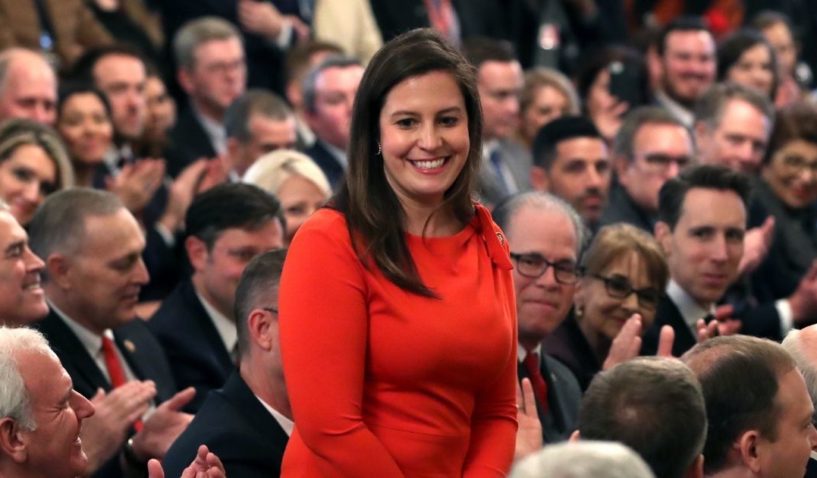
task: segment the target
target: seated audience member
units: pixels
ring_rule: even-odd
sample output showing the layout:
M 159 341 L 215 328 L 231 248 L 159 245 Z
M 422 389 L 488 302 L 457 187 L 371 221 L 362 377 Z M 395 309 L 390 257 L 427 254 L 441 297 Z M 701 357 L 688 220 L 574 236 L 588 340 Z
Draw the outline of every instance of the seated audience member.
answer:
M 265 155 L 256 161 L 245 174 L 242 181 L 259 187 L 274 195 L 280 201 L 285 221 L 287 242 L 291 241 L 299 227 L 319 208 L 327 202 L 331 195 L 331 189 L 327 178 L 316 164 L 307 156 L 296 151 L 288 150 L 280 150 Z
M 757 30 L 750 28 L 745 28 L 732 33 L 719 43 L 717 53 L 717 81 L 722 82 L 727 81 L 753 88 L 773 101 L 778 82 L 778 72 L 775 51 L 767 39 Z
M 520 108 L 519 96 L 523 86 L 523 71 L 510 43 L 486 38 L 472 38 L 465 42 L 462 47 L 463 53 L 468 60 L 477 70 L 478 89 L 483 113 L 482 144 L 483 160 L 478 180 L 480 200 L 490 207 L 499 203 L 505 198 L 516 193 L 528 191 L 530 187 L 529 173 L 531 162 L 530 151 L 521 144 L 514 141 L 513 137 L 518 128 Z
M 27 225 L 38 208 L 51 193 L 74 185 L 74 173 L 67 153 L 58 135 L 48 126 L 26 119 L 13 119 L 0 124 L 0 198 L 8 204 L 11 212 L 22 225 Z
M 707 418 L 701 386 L 689 368 L 676 359 L 652 357 L 640 357 L 617 365 L 595 377 L 584 395 L 580 411 L 578 430 L 581 439 L 617 441 L 632 448 L 648 463 L 657 478 L 702 478 L 704 459 L 702 453 L 707 433 Z
M 40 53 L 22 48 L 9 48 L 0 53 L 0 122 L 14 118 L 24 118 L 48 125 L 53 125 L 55 121 L 55 107 L 57 100 L 57 77 L 52 67 Z
M 580 114 L 580 104 L 578 96 L 571 82 L 563 73 L 550 68 L 540 67 L 528 71 L 524 77 L 524 84 L 519 99 L 519 139 L 526 147 L 531 148 L 536 134 L 545 124 L 561 116 Z
M 718 477 L 748 476 L 755 477 L 803 478 L 810 452 L 817 444 L 817 433 L 812 422 L 814 409 L 803 379 L 792 358 L 780 345 L 769 340 L 739 335 L 727 337 L 716 337 L 699 344 L 684 355 L 683 360 L 696 375 L 702 386 L 708 422 L 708 431 L 703 453 L 705 457 L 704 470 L 705 476 Z
M 608 144 L 612 144 L 627 112 L 646 103 L 647 99 L 647 77 L 646 66 L 637 51 L 621 46 L 606 46 L 590 57 L 579 70 L 576 78 L 577 90 L 587 116 L 594 124 Z M 613 90 L 613 74 L 622 75 L 623 81 L 629 83 L 633 93 L 639 92 L 638 97 L 620 98 L 615 95 L 626 93 Z
M 323 170 L 334 190 L 338 187 L 348 167 L 347 150 L 349 146 L 352 112 L 355 95 L 364 73 L 364 69 L 358 60 L 341 56 L 330 56 L 309 71 L 303 81 L 302 90 L 305 121 L 316 137 L 314 144 L 304 151 Z
M 687 165 L 692 163 L 695 153 L 695 146 L 690 132 L 675 116 L 663 109 L 653 106 L 644 106 L 633 110 L 626 116 L 613 144 L 613 163 L 617 177 L 611 187 L 608 203 L 600 219 L 600 226 L 622 222 L 634 225 L 651 234 L 657 219 L 659 190 L 668 179 L 676 176 Z
M 194 396 L 193 388 L 178 393 L 163 350 L 144 322 L 134 315 L 140 287 L 148 281 L 148 275 L 141 257 L 145 240 L 137 222 L 114 194 L 85 188 L 76 188 L 53 194 L 42 206 L 30 224 L 32 249 L 46 262 L 47 278 L 44 287 L 51 310 L 47 317 L 36 325 L 48 338 L 71 378 L 75 389 L 95 405 L 98 413 L 84 423 L 81 436 L 95 477 L 121 476 L 122 467 L 143 469 L 149 458 L 162 457 L 172 442 L 183 430 L 193 417 L 179 412 Z M 155 403 L 160 403 L 150 415 L 144 415 Z
M 494 209 L 494 220 L 506 233 L 514 266 L 513 278 L 516 293 L 518 326 L 518 374 L 520 379 L 529 378 L 532 384 L 545 444 L 566 439 L 575 428 L 581 391 L 575 378 L 568 368 L 548 355 L 542 344 L 543 340 L 558 328 L 570 310 L 578 277 L 578 261 L 585 234 L 581 219 L 567 203 L 551 195 L 537 192 L 530 192 L 512 196 Z
M 790 20 L 785 14 L 770 10 L 760 11 L 752 20 L 751 25 L 757 28 L 774 48 L 778 72 L 777 90 L 774 97 L 776 107 L 781 108 L 804 99 L 804 93 L 808 90 L 811 74 L 808 68 L 804 68 L 806 75 L 801 74 L 803 64 L 798 62 L 799 46 L 795 42 Z M 804 77 L 808 77 L 808 81 L 802 81 Z
M 315 141 L 315 135 L 305 121 L 305 114 L 303 92 L 303 81 L 311 69 L 319 64 L 329 56 L 343 54 L 342 48 L 335 44 L 323 41 L 307 40 L 298 43 L 292 48 L 288 50 L 286 58 L 286 77 L 285 96 L 292 108 L 296 119 L 297 141 L 296 149 L 303 151 L 312 146 Z
M 0 386 L 3 390 L 0 406 L 0 477 L 34 477 L 73 478 L 86 475 L 88 468 L 88 458 L 83 450 L 84 443 L 80 442 L 80 430 L 84 426 L 83 421 L 94 414 L 94 407 L 91 402 L 73 389 L 71 378 L 41 333 L 27 328 L 12 328 L 0 327 Z
M 775 227 L 773 240 L 765 259 L 752 276 L 755 296 L 762 301 L 772 301 L 793 296 L 790 301 L 795 323 L 812 322 L 817 316 L 816 304 L 806 308 L 795 299 L 808 295 L 794 293 L 799 289 L 814 282 L 817 269 L 813 266 L 817 253 L 817 107 L 804 103 L 786 108 L 780 111 L 776 119 L 763 165 L 761 177 L 754 192 L 750 224 L 760 224 L 769 216 L 774 217 Z
M 183 108 L 177 122 L 170 135 L 178 155 L 169 169 L 174 175 L 200 158 L 211 158 L 227 153 L 227 138 L 224 125 L 224 116 L 229 105 L 245 91 L 247 71 L 245 54 L 239 31 L 225 19 L 209 16 L 192 20 L 184 25 L 176 34 L 173 43 L 173 51 L 177 68 L 177 79 L 187 98 L 187 106 Z
M 695 141 L 699 149 L 699 161 L 705 164 L 719 164 L 750 175 L 756 175 L 759 171 L 766 149 L 774 118 L 774 108 L 769 99 L 754 89 L 734 83 L 715 84 L 695 105 Z
M 150 157 L 161 157 L 172 147 L 169 136 L 171 129 L 175 126 L 177 119 L 177 107 L 175 101 L 168 91 L 163 79 L 155 68 L 149 68 L 144 88 L 146 100 L 146 110 L 144 127 L 141 138 L 138 142 L 138 148 L 141 156 Z M 175 153 L 168 153 L 169 157 Z
M 592 230 L 596 229 L 608 196 L 611 178 L 611 166 L 606 143 L 591 121 L 581 116 L 565 116 L 548 123 L 537 134 L 533 148 L 533 166 L 530 171 L 531 182 L 535 190 L 548 192 L 568 202 L 579 214 L 587 227 Z
M 284 228 L 282 222 L 280 205 L 275 197 L 254 186 L 246 184 L 223 184 L 215 187 L 197 196 L 185 216 L 186 231 L 185 248 L 193 272 L 190 278 L 182 281 L 163 302 L 148 324 L 167 354 L 173 375 L 180 388 L 191 386 L 197 388 L 196 398 L 188 405 L 188 410 L 195 412 L 204 400 L 209 390 L 219 388 L 223 385 L 234 369 L 238 342 L 234 312 L 235 291 L 242 273 L 248 262 L 257 255 L 284 246 Z
M 43 290 L 41 286 L 41 275 L 44 265 L 43 261 L 32 252 L 29 246 L 28 235 L 11 213 L 9 207 L 4 203 L 0 202 L 0 249 L 5 260 L 0 263 L 0 324 L 11 327 L 28 325 L 46 316 L 48 312 Z
M 296 128 L 294 115 L 283 99 L 273 93 L 262 90 L 249 90 L 233 102 L 225 113 L 224 122 L 227 138 L 227 169 L 236 181 L 240 179 L 251 165 L 264 154 L 279 149 L 293 149 L 296 143 Z
M 236 291 L 235 312 L 238 333 L 239 369 L 233 371 L 222 389 L 210 392 L 191 424 L 169 450 L 163 461 L 164 465 L 170 476 L 175 476 L 195 454 L 199 443 L 204 443 L 222 459 L 228 476 L 245 477 L 279 477 L 283 452 L 293 427 L 289 402 L 286 392 L 278 342 L 278 286 L 285 256 L 284 249 L 259 255 L 249 263 L 242 276 Z
M 510 478 L 655 478 L 649 467 L 636 453 L 625 446 L 618 443 L 591 441 L 582 441 L 548 445 L 539 452 L 518 463 L 511 471 Z
M 678 118 L 685 126 L 692 128 L 694 121 L 693 111 L 695 104 L 714 83 L 716 74 L 716 47 L 714 37 L 701 17 L 682 16 L 667 24 L 660 33 L 656 45 L 662 73 L 655 94 L 656 103 Z
M 645 335 L 642 353 L 650 354 L 656 353 L 661 326 L 670 325 L 674 330 L 673 355 L 678 356 L 696 344 L 700 321 L 714 317 L 715 305 L 738 275 L 738 267 L 743 253 L 749 183 L 745 176 L 721 166 L 702 165 L 690 168 L 666 182 L 660 191 L 659 216 L 654 233 L 666 256 L 670 274 L 670 280 L 656 310 L 655 321 Z
M 807 389 L 813 404 L 817 408 L 817 325 L 812 325 L 799 330 L 797 329 L 792 330 L 783 340 L 782 345 L 786 350 L 791 355 L 804 378 Z M 805 478 L 813 478 L 817 477 L 817 453 L 812 451 L 807 467 Z
M 638 337 L 652 325 L 658 304 L 668 281 L 669 272 L 661 248 L 652 236 L 630 225 L 618 224 L 601 228 L 582 257 L 582 276 L 576 287 L 573 312 L 543 343 L 549 354 L 567 365 L 575 375 L 582 389 L 586 390 L 594 375 L 601 370 L 607 359 L 613 342 L 633 314 L 639 314 Z
M 114 38 L 116 42 L 129 44 L 142 51 L 154 64 L 161 60 L 161 53 L 165 43 L 165 36 L 162 28 L 160 16 L 154 4 L 140 0 L 92 0 L 86 2 L 95 18 Z
M 92 86 L 76 86 L 61 92 L 57 108 L 57 120 L 56 127 L 68 151 L 76 178 L 76 185 L 80 187 L 94 187 L 95 174 L 104 166 L 105 157 L 113 146 L 113 127 L 110 106 L 105 95 Z

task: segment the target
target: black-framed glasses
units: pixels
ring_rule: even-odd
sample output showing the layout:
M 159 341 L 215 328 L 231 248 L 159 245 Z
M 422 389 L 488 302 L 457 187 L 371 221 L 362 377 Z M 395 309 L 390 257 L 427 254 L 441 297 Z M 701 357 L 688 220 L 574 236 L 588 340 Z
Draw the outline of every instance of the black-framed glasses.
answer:
M 652 153 L 643 155 L 645 161 L 648 166 L 653 169 L 662 172 L 668 171 L 672 164 L 677 164 L 678 169 L 682 169 L 691 163 L 692 159 L 690 156 L 682 155 L 677 156 L 663 153 Z
M 652 309 L 656 308 L 662 294 L 659 290 L 653 287 L 648 287 L 640 289 L 635 289 L 628 278 L 620 275 L 615 275 L 608 277 L 603 276 L 599 274 L 593 274 L 590 276 L 604 282 L 607 293 L 614 298 L 621 299 L 625 299 L 633 293 L 636 294 L 639 305 L 645 308 Z
M 565 285 L 573 285 L 579 280 L 579 272 L 575 263 L 571 261 L 550 261 L 541 255 L 535 253 L 525 254 L 511 253 L 510 255 L 516 262 L 518 273 L 523 276 L 534 279 L 541 277 L 546 272 L 549 267 L 553 268 L 555 280 L 559 283 Z
M 278 314 L 278 310 L 277 308 L 269 307 L 261 307 L 261 309 L 274 314 L 277 316 Z

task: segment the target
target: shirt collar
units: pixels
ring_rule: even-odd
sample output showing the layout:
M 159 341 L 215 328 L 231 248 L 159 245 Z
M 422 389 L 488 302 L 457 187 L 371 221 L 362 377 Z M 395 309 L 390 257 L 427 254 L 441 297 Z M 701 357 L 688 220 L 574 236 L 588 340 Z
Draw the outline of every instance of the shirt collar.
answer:
M 344 151 L 329 143 L 318 139 L 323 147 L 342 165 L 344 170 L 346 170 L 348 166 L 348 161 L 346 155 Z
M 259 401 L 269 412 L 273 417 L 279 424 L 287 435 L 287 436 L 291 436 L 294 426 L 294 422 L 276 410 L 262 399 L 259 396 L 255 395 Z
M 663 90 L 658 90 L 656 93 L 656 97 L 663 107 L 675 116 L 688 128 L 692 128 L 694 124 L 694 115 L 690 110 L 686 108 L 666 94 Z
M 236 345 L 237 341 L 237 331 L 235 322 L 222 314 L 214 307 L 196 290 L 195 293 L 218 332 L 228 352 L 232 352 Z
M 48 304 L 55 313 L 77 337 L 90 356 L 95 357 L 100 355 L 102 347 L 102 335 L 97 334 L 69 317 L 51 302 L 49 300 Z M 102 334 L 112 340 L 114 339 L 113 333 L 111 329 L 106 329 Z
M 714 303 L 707 309 L 698 304 L 681 286 L 671 279 L 667 286 L 666 292 L 668 296 L 677 307 L 684 321 L 690 328 L 694 332 L 696 332 L 696 324 L 699 319 L 703 319 L 710 314 L 714 314 Z
M 523 362 L 525 358 L 529 352 L 526 350 L 522 344 L 517 344 L 517 354 L 519 362 Z M 541 342 L 529 353 L 534 353 L 539 355 L 541 358 L 542 348 Z
M 193 107 L 192 108 L 193 113 L 199 121 L 209 138 L 217 154 L 224 154 L 226 151 L 226 131 L 224 125 L 203 115 L 197 108 Z

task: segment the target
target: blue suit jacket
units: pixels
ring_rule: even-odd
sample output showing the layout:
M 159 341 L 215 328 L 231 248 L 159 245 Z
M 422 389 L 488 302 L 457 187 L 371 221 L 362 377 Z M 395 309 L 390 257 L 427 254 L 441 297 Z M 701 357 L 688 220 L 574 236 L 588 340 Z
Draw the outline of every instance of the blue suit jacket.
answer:
M 230 377 L 221 390 L 211 391 L 193 421 L 172 446 L 163 460 L 166 476 L 172 477 L 179 476 L 184 468 L 194 459 L 199 444 L 204 444 L 222 460 L 229 478 L 266 478 L 279 476 L 281 463 L 288 437 L 278 423 L 253 394 L 236 370 Z
M 174 378 L 180 388 L 191 386 L 196 388 L 197 394 L 186 410 L 192 412 L 198 410 L 209 391 L 221 387 L 235 368 L 232 358 L 216 328 L 197 296 L 192 282 L 188 279 L 180 283 L 176 288 L 164 301 L 153 317 L 149 320 L 148 325 L 166 351 Z
M 305 152 L 321 169 L 327 177 L 333 190 L 337 190 L 340 183 L 343 180 L 344 172 L 343 166 L 339 163 L 336 157 L 324 146 L 320 140 L 316 140 L 314 144 L 309 148 Z

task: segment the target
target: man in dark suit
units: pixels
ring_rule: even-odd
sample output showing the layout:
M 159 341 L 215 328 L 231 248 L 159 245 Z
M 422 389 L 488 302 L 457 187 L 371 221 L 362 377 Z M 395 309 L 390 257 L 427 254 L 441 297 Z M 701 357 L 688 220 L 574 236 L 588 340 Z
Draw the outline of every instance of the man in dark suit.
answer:
M 533 166 L 530 170 L 531 182 L 534 190 L 549 192 L 566 201 L 576 210 L 591 231 L 595 231 L 606 203 L 611 181 L 611 163 L 607 146 L 603 138 L 595 126 L 589 119 L 579 116 L 563 116 L 546 124 L 536 135 L 533 145 Z
M 516 293 L 518 324 L 518 372 L 520 379 L 529 378 L 533 386 L 544 442 L 550 443 L 566 439 L 575 428 L 581 394 L 577 381 L 567 367 L 548 356 L 542 345 L 542 340 L 556 329 L 566 317 L 572 305 L 578 274 L 577 265 L 584 232 L 581 220 L 575 211 L 563 201 L 549 194 L 530 192 L 513 196 L 494 210 L 494 219 L 506 233 L 514 265 L 514 282 Z
M 622 222 L 637 226 L 652 235 L 657 216 L 658 208 L 658 193 L 662 185 L 670 178 L 675 176 L 694 158 L 695 150 L 690 132 L 675 116 L 663 109 L 652 106 L 644 106 L 631 111 L 626 117 L 616 136 L 613 151 L 613 164 L 617 174 L 617 179 L 611 187 L 609 200 L 599 222 L 600 226 Z
M 704 459 L 702 452 L 706 438 L 707 418 L 701 387 L 692 371 L 679 361 L 665 358 L 653 357 L 640 357 L 619 364 L 608 370 L 601 372 L 594 377 L 582 400 L 577 436 L 583 439 L 621 442 L 636 451 L 650 466 L 656 477 L 702 477 Z
M 176 33 L 173 44 L 179 82 L 187 97 L 187 106 L 182 111 L 176 124 L 170 133 L 171 140 L 178 153 L 178 157 L 173 159 L 177 164 L 168 165 L 172 175 L 176 174 L 189 164 L 202 157 L 210 158 L 227 153 L 227 138 L 224 125 L 224 116 L 231 103 L 243 93 L 246 87 L 246 61 L 240 35 L 237 29 L 224 19 L 205 17 L 188 22 Z
M 276 250 L 256 257 L 246 268 L 236 291 L 235 315 L 238 319 L 240 368 L 232 373 L 223 389 L 211 392 L 189 427 L 171 447 L 164 459 L 164 464 L 169 476 L 176 476 L 195 455 L 199 444 L 203 443 L 222 460 L 229 477 L 279 477 L 282 457 L 293 426 L 289 401 L 287 397 L 278 343 L 278 321 L 277 304 L 278 286 L 285 256 L 285 250 Z
M 352 113 L 354 98 L 363 75 L 364 69 L 358 60 L 341 56 L 331 56 L 310 70 L 303 83 L 303 99 L 305 119 L 309 127 L 316 136 L 316 142 L 304 152 L 313 159 L 326 175 L 334 190 L 338 187 L 348 166 L 347 151 L 349 144 Z
M 667 181 L 660 190 L 658 222 L 655 229 L 656 237 L 666 255 L 670 273 L 670 280 L 665 295 L 659 304 L 654 322 L 644 337 L 643 354 L 654 354 L 657 349 L 660 330 L 663 325 L 671 325 L 676 332 L 672 355 L 679 356 L 695 344 L 700 321 L 715 318 L 715 305 L 738 276 L 738 267 L 743 255 L 746 226 L 746 210 L 750 186 L 748 178 L 723 166 L 701 165 L 686 170 L 678 176 Z
M 32 248 L 45 258 L 48 279 L 45 283 L 45 292 L 51 306 L 50 314 L 37 326 L 46 335 L 73 381 L 76 390 L 92 401 L 98 412 L 84 423 L 81 435 L 95 476 L 121 476 L 121 463 L 143 469 L 148 458 L 162 457 L 169 446 L 193 418 L 179 411 L 194 395 L 193 388 L 177 393 L 169 366 L 159 344 L 134 312 L 140 288 L 149 279 L 141 255 L 145 240 L 137 222 L 114 194 L 79 187 L 54 194 L 41 207 L 30 224 Z M 155 408 L 150 415 L 144 413 Z
M 233 312 L 236 287 L 243 271 L 249 261 L 258 254 L 283 247 L 284 238 L 280 204 L 273 196 L 252 185 L 234 183 L 217 186 L 197 197 L 187 212 L 185 249 L 193 271 L 192 276 L 181 283 L 164 301 L 148 324 L 166 351 L 176 383 L 181 387 L 196 387 L 197 396 L 187 409 L 194 413 L 204 400 L 209 390 L 220 388 L 234 370 L 237 344 L 236 317 Z

